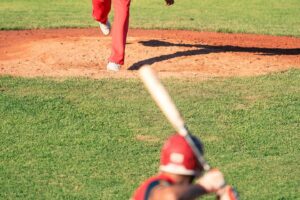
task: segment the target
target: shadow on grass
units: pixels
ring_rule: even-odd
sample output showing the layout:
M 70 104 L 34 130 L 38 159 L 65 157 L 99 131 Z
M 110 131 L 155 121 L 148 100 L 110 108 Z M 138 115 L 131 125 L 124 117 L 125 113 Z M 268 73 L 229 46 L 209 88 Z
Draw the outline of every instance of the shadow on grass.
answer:
M 169 47 L 173 46 L 180 47 L 187 47 L 196 48 L 198 49 L 184 51 L 180 51 L 170 54 L 163 55 L 142 60 L 135 63 L 127 69 L 130 70 L 138 70 L 142 66 L 146 64 L 152 65 L 151 64 L 171 59 L 173 58 L 191 56 L 205 54 L 214 53 L 235 52 L 239 52 L 254 53 L 267 56 L 280 55 L 300 55 L 300 48 L 287 49 L 279 48 L 269 48 L 247 47 L 243 47 L 227 45 L 223 46 L 217 45 L 206 45 L 190 44 L 186 44 L 174 43 L 157 40 L 149 40 L 147 41 L 139 41 L 142 45 L 150 47 Z

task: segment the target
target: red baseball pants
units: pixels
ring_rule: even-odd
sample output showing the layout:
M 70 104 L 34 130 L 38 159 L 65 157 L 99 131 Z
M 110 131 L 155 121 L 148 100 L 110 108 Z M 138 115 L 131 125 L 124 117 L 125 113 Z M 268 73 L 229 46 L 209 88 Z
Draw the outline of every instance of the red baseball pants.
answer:
M 125 50 L 126 40 L 129 24 L 129 19 L 130 1 L 132 0 L 92 0 L 93 6 L 93 16 L 95 20 L 102 23 L 106 23 L 108 19 L 108 15 L 111 9 L 111 1 L 113 1 L 114 11 L 114 20 L 111 33 L 112 35 L 112 52 L 109 61 L 112 62 L 123 65 L 124 63 Z

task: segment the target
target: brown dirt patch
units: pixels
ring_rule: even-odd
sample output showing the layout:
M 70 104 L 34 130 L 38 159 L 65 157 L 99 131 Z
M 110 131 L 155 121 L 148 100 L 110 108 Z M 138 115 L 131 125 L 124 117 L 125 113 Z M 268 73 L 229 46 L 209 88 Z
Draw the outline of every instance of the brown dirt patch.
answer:
M 159 142 L 159 138 L 153 136 L 147 135 L 137 135 L 136 138 L 136 140 L 141 141 L 151 142 L 154 143 Z
M 241 76 L 253 76 L 300 67 L 300 38 L 267 36 L 261 35 L 209 33 L 204 32 L 155 30 L 130 30 L 127 42 L 125 64 L 119 73 L 106 72 L 105 68 L 110 51 L 111 38 L 102 36 L 97 28 L 91 29 L 28 30 L 20 31 L 0 31 L 0 75 L 8 75 L 30 77 L 42 76 L 53 77 L 63 77 L 84 76 L 93 78 L 112 77 L 135 77 L 137 69 L 144 64 L 150 64 L 158 71 L 160 75 L 184 77 L 218 77 Z

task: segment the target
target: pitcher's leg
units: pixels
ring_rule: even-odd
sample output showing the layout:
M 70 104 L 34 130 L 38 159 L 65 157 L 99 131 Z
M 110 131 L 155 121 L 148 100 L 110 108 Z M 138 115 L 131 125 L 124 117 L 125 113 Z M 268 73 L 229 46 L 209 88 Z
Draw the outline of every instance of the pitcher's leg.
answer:
M 104 24 L 106 23 L 108 19 L 108 15 L 111 9 L 111 0 L 92 0 L 93 10 L 93 14 L 92 12 L 93 17 L 95 20 Z
M 113 0 L 114 12 L 114 20 L 112 30 L 112 53 L 109 59 L 110 62 L 113 62 L 119 64 L 124 64 L 125 48 L 126 40 L 129 24 L 129 16 L 130 4 L 130 0 Z

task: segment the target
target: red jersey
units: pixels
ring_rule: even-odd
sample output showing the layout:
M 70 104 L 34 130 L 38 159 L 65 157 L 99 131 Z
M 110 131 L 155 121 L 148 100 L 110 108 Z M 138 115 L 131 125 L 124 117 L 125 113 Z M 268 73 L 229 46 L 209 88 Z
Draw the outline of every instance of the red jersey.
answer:
M 150 178 L 141 184 L 137 190 L 135 192 L 132 198 L 132 200 L 148 200 L 149 197 L 152 190 L 153 189 L 157 186 L 160 185 L 170 185 L 174 184 L 175 181 L 170 177 L 169 176 L 160 174 L 160 175 L 155 176 Z

